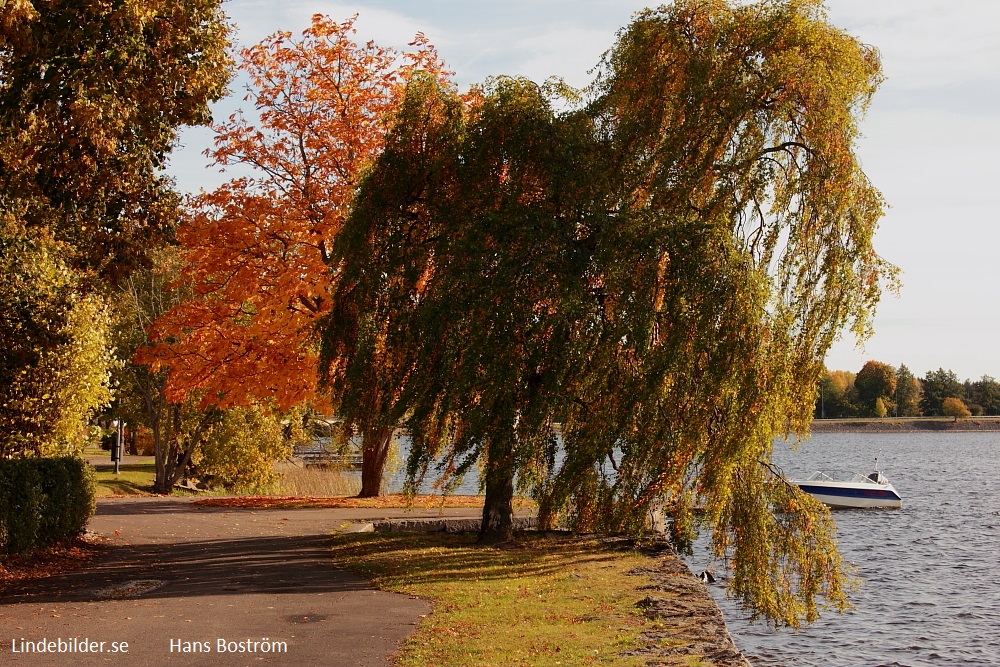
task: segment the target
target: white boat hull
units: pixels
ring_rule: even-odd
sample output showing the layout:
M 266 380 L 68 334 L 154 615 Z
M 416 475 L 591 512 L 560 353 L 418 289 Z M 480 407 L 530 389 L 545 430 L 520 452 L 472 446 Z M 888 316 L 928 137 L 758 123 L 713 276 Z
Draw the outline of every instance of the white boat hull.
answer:
M 901 498 L 892 484 L 882 484 L 816 481 L 809 480 L 795 482 L 801 489 L 829 507 L 836 509 L 859 508 L 898 508 L 902 506 Z

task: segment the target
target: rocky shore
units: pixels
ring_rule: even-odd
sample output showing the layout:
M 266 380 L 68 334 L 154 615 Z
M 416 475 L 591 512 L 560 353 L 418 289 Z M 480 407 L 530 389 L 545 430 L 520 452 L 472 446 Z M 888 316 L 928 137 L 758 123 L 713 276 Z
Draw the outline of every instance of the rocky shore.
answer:
M 837 419 L 813 420 L 810 429 L 812 433 L 876 433 L 944 431 L 964 432 L 975 431 L 1000 431 L 1000 417 L 979 417 L 955 419 L 950 417 L 934 417 L 932 418 L 896 418 L 874 419 Z
M 643 575 L 653 580 L 654 584 L 645 588 L 648 593 L 637 605 L 647 617 L 661 621 L 661 629 L 644 633 L 639 637 L 646 645 L 629 653 L 644 658 L 651 667 L 682 664 L 711 665 L 715 667 L 752 667 L 750 663 L 735 646 L 721 611 L 704 583 L 695 576 L 678 556 L 665 544 L 655 567 L 636 570 L 634 574 Z

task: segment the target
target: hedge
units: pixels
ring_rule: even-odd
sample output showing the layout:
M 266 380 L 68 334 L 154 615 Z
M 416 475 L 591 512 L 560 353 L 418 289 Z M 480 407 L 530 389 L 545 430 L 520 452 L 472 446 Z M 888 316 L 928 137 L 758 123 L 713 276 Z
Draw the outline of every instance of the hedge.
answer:
M 95 484 L 92 469 L 82 460 L 72 457 L 0 459 L 0 553 L 19 554 L 48 546 L 61 539 L 82 534 L 95 510 Z

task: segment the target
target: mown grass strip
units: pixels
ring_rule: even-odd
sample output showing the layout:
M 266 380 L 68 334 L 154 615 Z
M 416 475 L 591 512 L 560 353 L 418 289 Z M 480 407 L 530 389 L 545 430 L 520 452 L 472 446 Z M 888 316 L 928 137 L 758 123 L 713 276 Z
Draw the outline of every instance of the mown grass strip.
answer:
M 340 536 L 336 539 L 333 556 L 336 563 L 369 578 L 378 588 L 431 599 L 435 608 L 406 643 L 394 663 L 397 667 L 493 667 L 500 665 L 514 667 L 599 665 L 629 667 L 647 664 L 642 658 L 622 654 L 641 645 L 640 632 L 663 629 L 660 622 L 644 618 L 635 606 L 646 594 L 638 589 L 651 583 L 646 577 L 627 574 L 633 569 L 653 566 L 654 557 L 600 538 L 552 534 L 524 535 L 515 546 L 488 547 L 476 544 L 474 535 L 372 533 Z
M 128 496 L 136 495 L 141 496 L 152 495 L 152 489 L 155 476 L 155 465 L 151 463 L 122 463 L 119 467 L 120 472 L 116 476 L 110 467 L 102 466 L 95 471 L 96 489 L 96 496 L 101 497 Z

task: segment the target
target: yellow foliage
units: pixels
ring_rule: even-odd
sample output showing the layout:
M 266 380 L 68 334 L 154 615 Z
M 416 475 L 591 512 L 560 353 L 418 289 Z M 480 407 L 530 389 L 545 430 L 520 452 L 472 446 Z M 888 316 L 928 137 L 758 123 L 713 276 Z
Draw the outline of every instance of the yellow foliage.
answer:
M 276 477 L 274 462 L 290 456 L 290 444 L 285 440 L 280 419 L 272 410 L 259 406 L 231 408 L 226 411 L 219 422 L 215 424 L 192 460 L 200 474 L 213 478 L 214 482 L 229 489 L 240 491 L 258 490 L 270 484 Z
M 109 346 L 110 312 L 105 301 L 96 294 L 82 294 L 76 277 L 60 259 L 60 245 L 44 234 L 31 233 L 7 218 L 0 229 L 0 244 L 3 250 L 0 268 L 0 308 L 6 315 L 0 323 L 4 346 L 0 352 L 0 452 L 5 455 L 31 452 L 46 455 L 69 454 L 81 451 L 90 436 L 89 420 L 93 413 L 111 401 L 110 374 L 116 363 Z

